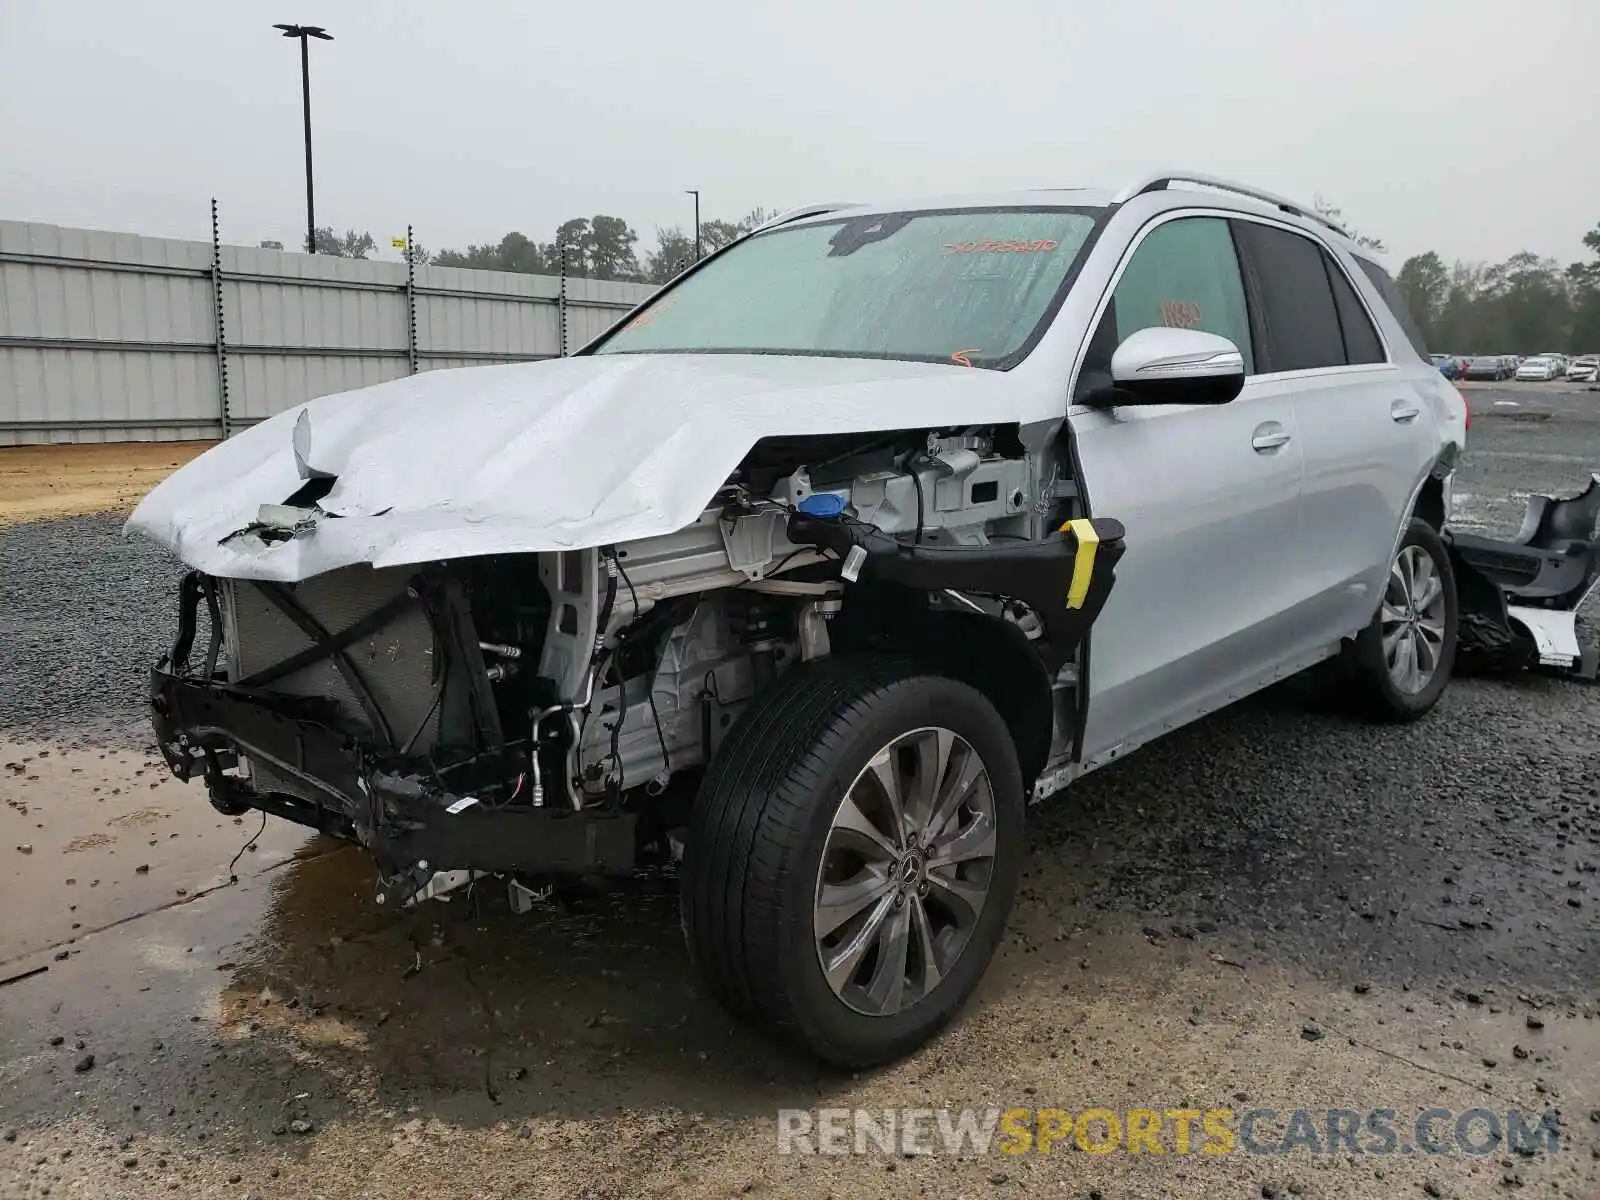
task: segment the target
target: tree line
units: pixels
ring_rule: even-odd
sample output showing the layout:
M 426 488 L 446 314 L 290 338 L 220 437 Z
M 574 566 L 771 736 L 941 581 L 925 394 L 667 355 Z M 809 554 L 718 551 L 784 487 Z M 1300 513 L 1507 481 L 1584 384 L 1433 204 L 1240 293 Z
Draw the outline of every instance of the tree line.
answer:
M 640 254 L 638 235 L 624 219 L 599 213 L 590 218 L 573 218 L 558 225 L 549 241 L 538 241 L 514 230 L 495 242 L 430 252 L 414 240 L 409 250 L 415 264 L 557 275 L 563 268 L 573 277 L 663 284 L 695 261 L 696 243 L 695 233 L 680 226 L 657 227 L 654 247 Z M 773 214 L 759 207 L 738 220 L 715 219 L 701 222 L 699 239 L 701 256 L 711 253 L 769 220 Z M 377 242 L 369 232 L 350 229 L 341 234 L 332 226 L 315 229 L 315 253 L 337 257 L 366 259 L 377 249 Z M 281 242 L 262 242 L 265 248 L 283 249 Z
M 1550 349 L 1581 354 L 1600 352 L 1600 228 L 1599 224 L 1582 238 L 1590 258 L 1563 266 L 1558 260 L 1521 252 L 1498 264 L 1458 261 L 1448 264 L 1432 250 L 1405 260 L 1396 281 L 1431 350 L 1455 354 L 1536 354 Z
M 1454 354 L 1537 354 L 1547 350 L 1575 353 L 1600 353 L 1600 228 L 1600 223 L 1581 239 L 1589 260 L 1563 264 L 1522 251 L 1499 263 L 1456 261 L 1447 265 L 1438 253 L 1430 251 L 1405 259 L 1395 280 L 1430 351 Z M 1318 196 L 1313 204 L 1318 213 L 1347 229 L 1359 244 L 1383 253 L 1387 248 L 1380 239 L 1351 231 L 1339 208 Z

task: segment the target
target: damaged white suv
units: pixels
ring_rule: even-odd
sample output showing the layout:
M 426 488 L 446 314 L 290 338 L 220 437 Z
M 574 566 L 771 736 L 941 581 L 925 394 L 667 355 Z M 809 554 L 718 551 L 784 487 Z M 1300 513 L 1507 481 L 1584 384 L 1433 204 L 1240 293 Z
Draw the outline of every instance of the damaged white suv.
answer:
M 398 908 L 482 873 L 506 875 L 517 908 L 559 876 L 619 875 L 681 859 L 683 921 L 692 957 L 723 1003 L 834 1063 L 861 1065 L 905 1054 L 947 1021 L 976 984 L 1000 939 L 1019 875 L 1025 806 L 1165 732 L 1320 661 L 1375 715 L 1405 720 L 1429 709 L 1448 680 L 1455 645 L 1456 589 L 1440 531 L 1466 423 L 1462 400 L 1414 345 L 1387 274 L 1343 234 L 1296 204 L 1214 180 L 1165 172 L 1111 194 L 1067 189 L 913 205 L 815 207 L 779 218 L 682 275 L 610 333 L 567 360 L 428 373 L 300 405 L 219 445 L 154 489 L 129 522 L 185 561 L 178 638 L 152 674 L 153 718 L 164 755 L 179 777 L 202 776 L 222 812 L 256 809 L 360 842 L 377 859 L 379 902 Z

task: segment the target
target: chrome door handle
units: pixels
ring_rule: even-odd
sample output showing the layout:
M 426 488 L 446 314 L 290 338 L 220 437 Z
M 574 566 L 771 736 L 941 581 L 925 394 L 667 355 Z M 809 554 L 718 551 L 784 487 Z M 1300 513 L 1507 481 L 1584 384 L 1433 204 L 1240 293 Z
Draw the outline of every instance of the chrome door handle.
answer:
M 1398 423 L 1408 423 L 1415 420 L 1421 413 L 1421 408 L 1403 400 L 1397 400 L 1392 403 L 1390 411 L 1392 419 Z
M 1257 427 L 1253 434 L 1252 445 L 1257 452 L 1271 451 L 1287 444 L 1291 439 L 1291 435 L 1275 422 L 1270 422 Z

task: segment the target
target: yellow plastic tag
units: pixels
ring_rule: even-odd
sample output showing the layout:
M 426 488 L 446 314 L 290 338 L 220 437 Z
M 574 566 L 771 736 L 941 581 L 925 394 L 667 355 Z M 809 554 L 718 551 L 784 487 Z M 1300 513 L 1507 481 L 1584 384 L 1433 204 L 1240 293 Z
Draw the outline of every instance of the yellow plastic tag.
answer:
M 1077 540 L 1075 560 L 1066 603 L 1067 609 L 1079 609 L 1085 603 L 1091 582 L 1099 538 L 1091 522 L 1084 518 L 1076 518 L 1069 521 L 1061 527 L 1061 532 L 1072 532 Z

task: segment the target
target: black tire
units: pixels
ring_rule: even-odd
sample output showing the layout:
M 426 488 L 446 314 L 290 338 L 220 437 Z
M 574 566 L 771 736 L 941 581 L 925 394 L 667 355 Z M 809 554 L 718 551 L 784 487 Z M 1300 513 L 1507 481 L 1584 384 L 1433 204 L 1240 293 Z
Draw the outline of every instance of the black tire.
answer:
M 1454 573 L 1448 553 L 1438 532 L 1424 520 L 1412 518 L 1396 550 L 1417 546 L 1428 555 L 1443 584 L 1444 606 L 1444 636 L 1437 665 L 1427 685 L 1415 693 L 1403 690 L 1392 680 L 1382 643 L 1381 604 L 1371 623 L 1344 651 L 1346 698 L 1357 713 L 1369 719 L 1387 722 L 1406 722 L 1418 719 L 1430 711 L 1449 682 L 1456 656 L 1459 612 Z
M 1456 672 L 1462 675 L 1501 675 L 1517 673 L 1531 666 L 1537 660 L 1537 649 L 1532 639 L 1518 628 L 1501 622 L 1490 614 L 1466 611 L 1459 614 Z
M 951 1019 L 979 981 L 999 942 L 1013 900 L 1023 851 L 1024 785 L 1013 741 L 1004 722 L 985 696 L 969 686 L 909 664 L 839 660 L 795 668 L 741 717 L 709 768 L 692 816 L 683 869 L 682 917 L 691 959 L 717 999 L 731 1012 L 836 1067 L 857 1068 L 895 1060 L 924 1043 Z M 997 835 L 989 892 L 964 949 L 930 993 L 890 1016 L 868 1016 L 850 1007 L 830 988 L 818 958 L 814 929 L 816 886 L 829 829 L 846 791 L 876 753 L 902 734 L 932 725 L 944 727 L 964 738 L 981 758 L 993 788 Z

